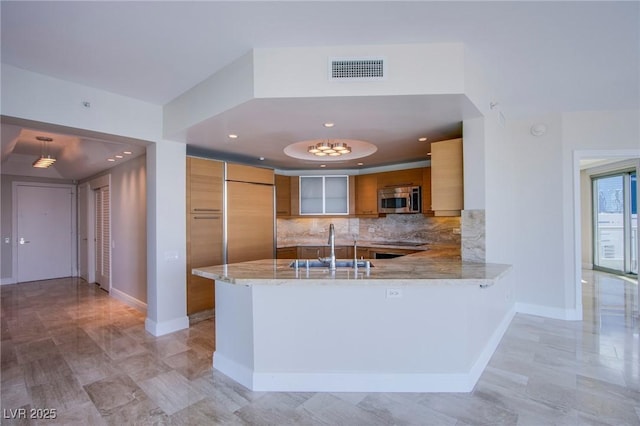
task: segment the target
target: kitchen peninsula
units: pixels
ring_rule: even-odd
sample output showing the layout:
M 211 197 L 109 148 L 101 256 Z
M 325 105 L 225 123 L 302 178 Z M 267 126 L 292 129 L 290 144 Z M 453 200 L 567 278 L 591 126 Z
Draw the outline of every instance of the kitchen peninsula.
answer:
M 215 368 L 252 390 L 269 391 L 467 392 L 472 389 L 498 344 L 513 315 L 513 303 L 507 265 L 428 259 L 417 253 L 403 258 L 373 260 L 370 268 L 338 268 L 334 271 L 324 268 L 290 267 L 291 260 L 262 260 L 193 269 L 193 274 L 215 280 L 216 304 L 216 347 L 213 364 Z

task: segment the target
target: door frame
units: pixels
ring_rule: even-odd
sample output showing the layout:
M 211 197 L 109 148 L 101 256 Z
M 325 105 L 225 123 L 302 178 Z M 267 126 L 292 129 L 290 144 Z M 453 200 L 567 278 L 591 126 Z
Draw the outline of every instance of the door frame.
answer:
M 635 162 L 636 166 L 636 173 L 640 172 L 640 150 L 628 149 L 612 150 L 577 150 L 573 151 L 573 171 L 572 175 L 573 201 L 573 255 L 575 299 L 575 309 L 567 319 L 578 320 L 583 320 L 582 289 L 582 251 L 581 206 L 581 197 L 580 160 L 587 159 L 613 159 L 622 161 L 627 160 Z M 638 185 L 637 190 L 640 196 L 640 185 Z M 638 238 L 638 247 L 640 250 L 640 238 Z M 640 292 L 638 295 L 638 303 L 640 303 Z M 637 219 L 640 223 L 640 214 Z
M 630 178 L 626 177 L 634 173 L 637 175 L 639 168 L 636 161 L 623 161 L 620 163 L 614 163 L 617 167 L 606 166 L 600 169 L 596 167 L 595 172 L 589 176 L 591 181 L 592 211 L 592 236 L 591 240 L 592 252 L 592 269 L 619 275 L 634 275 L 631 271 L 631 255 L 632 249 L 631 240 L 631 235 L 633 220 L 631 212 L 631 192 Z M 597 212 L 598 204 L 595 200 L 595 186 L 596 180 L 611 177 L 621 177 L 623 185 L 624 208 L 623 209 L 623 262 L 622 271 L 597 264 L 598 240 L 596 235 L 598 230 L 597 221 Z
M 18 207 L 17 198 L 18 187 L 23 186 L 29 186 L 53 188 L 66 188 L 70 190 L 72 194 L 71 199 L 71 264 L 71 270 L 73 278 L 78 276 L 77 253 L 78 253 L 77 238 L 77 196 L 75 184 L 65 184 L 51 183 L 32 181 L 14 181 L 12 184 L 12 269 L 11 283 L 17 283 L 18 257 L 18 241 L 17 237 Z
M 78 199 L 81 192 L 85 191 L 85 206 L 78 205 L 78 210 L 85 209 L 86 214 L 87 238 L 87 282 L 91 283 L 95 282 L 95 231 L 94 192 L 88 182 L 78 185 Z M 78 228 L 78 275 L 81 276 L 80 257 L 81 253 L 80 252 L 82 246 L 80 241 L 81 233 Z M 78 226 L 80 226 L 80 222 L 78 219 Z
M 95 191 L 102 187 L 109 186 L 109 226 L 110 232 L 109 253 L 110 262 L 109 265 L 109 282 L 107 286 L 107 291 L 111 294 L 112 285 L 113 253 L 113 240 L 112 211 L 111 174 L 109 173 L 86 182 L 89 187 L 89 193 L 87 197 L 89 221 L 88 237 L 91 243 L 87 245 L 89 263 L 88 261 L 90 283 L 96 283 L 96 265 L 95 261 L 96 251 L 95 219 L 96 215 L 95 206 Z

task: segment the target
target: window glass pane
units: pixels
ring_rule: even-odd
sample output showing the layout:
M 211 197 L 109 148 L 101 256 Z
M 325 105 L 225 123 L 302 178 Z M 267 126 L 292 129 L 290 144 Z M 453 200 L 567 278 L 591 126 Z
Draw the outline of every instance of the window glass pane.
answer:
M 348 177 L 344 176 L 327 176 L 325 179 L 325 209 L 327 214 L 348 214 Z
M 601 267 L 624 272 L 624 253 L 625 249 L 624 226 L 624 181 L 622 175 L 612 176 L 594 179 L 594 196 L 596 220 L 595 227 L 595 248 L 596 254 L 594 260 L 596 265 Z
M 323 181 L 322 177 L 308 177 L 304 176 L 300 178 L 300 214 L 323 214 L 323 202 L 322 198 L 323 194 Z

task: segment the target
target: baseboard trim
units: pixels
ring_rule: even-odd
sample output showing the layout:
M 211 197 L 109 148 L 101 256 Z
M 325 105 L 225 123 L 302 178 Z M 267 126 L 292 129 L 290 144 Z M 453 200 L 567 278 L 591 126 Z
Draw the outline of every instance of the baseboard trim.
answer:
M 253 371 L 249 368 L 238 363 L 219 353 L 219 351 L 214 351 L 212 365 L 216 369 L 249 389 L 254 389 Z
M 124 292 L 113 287 L 111 287 L 110 295 L 114 298 L 134 308 L 143 313 L 146 313 L 147 308 L 147 304 L 131 296 Z
M 507 312 L 493 333 L 468 374 L 472 383 L 471 390 L 474 387 L 485 369 L 507 330 L 516 313 L 515 305 L 512 305 L 511 309 Z
M 185 317 L 176 318 L 172 320 L 158 323 L 148 318 L 145 319 L 145 327 L 146 331 L 156 337 L 168 334 L 177 331 L 189 328 L 189 319 L 186 315 Z
M 554 319 L 577 321 L 582 320 L 582 309 L 565 309 L 545 306 L 522 303 L 516 303 L 516 312 L 524 314 L 539 316 Z
M 7 285 L 16 284 L 16 280 L 12 277 L 8 277 L 6 278 L 0 278 L 0 285 Z

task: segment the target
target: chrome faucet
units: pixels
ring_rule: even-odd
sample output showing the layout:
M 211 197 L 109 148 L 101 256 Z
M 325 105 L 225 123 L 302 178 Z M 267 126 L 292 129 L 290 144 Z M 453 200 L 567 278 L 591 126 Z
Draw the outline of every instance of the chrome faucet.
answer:
M 335 243 L 335 232 L 334 225 L 335 224 L 331 223 L 329 229 L 329 234 L 328 243 L 330 247 L 330 256 L 323 258 L 318 259 L 324 263 L 329 263 L 329 271 L 335 271 L 336 269 Z

